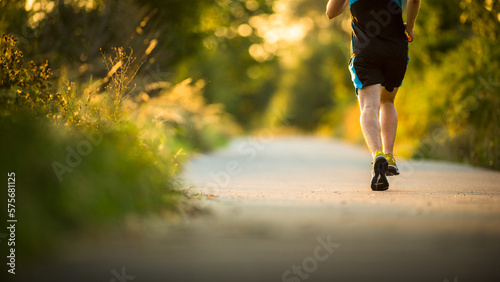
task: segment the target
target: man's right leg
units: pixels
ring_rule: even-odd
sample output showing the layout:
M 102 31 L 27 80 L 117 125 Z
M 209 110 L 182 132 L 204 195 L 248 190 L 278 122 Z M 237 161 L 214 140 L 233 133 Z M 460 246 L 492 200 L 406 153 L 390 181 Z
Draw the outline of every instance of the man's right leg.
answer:
M 383 191 L 388 189 L 389 185 L 385 174 L 387 173 L 388 162 L 381 148 L 381 131 L 378 117 L 380 108 L 380 84 L 377 84 L 369 86 L 358 89 L 358 96 L 361 112 L 360 121 L 363 134 L 374 159 L 373 162 L 373 169 L 372 174 L 371 189 L 375 191 Z

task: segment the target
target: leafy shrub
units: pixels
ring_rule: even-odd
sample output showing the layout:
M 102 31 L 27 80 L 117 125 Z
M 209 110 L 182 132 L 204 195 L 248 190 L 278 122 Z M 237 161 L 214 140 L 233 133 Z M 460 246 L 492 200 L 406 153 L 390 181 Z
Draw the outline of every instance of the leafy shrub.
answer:
M 74 83 L 64 82 L 57 92 L 50 79 L 50 70 L 47 65 L 38 66 L 32 62 L 25 63 L 13 37 L 5 34 L 2 40 L 1 59 L 1 89 L 0 130 L 9 134 L 0 139 L 0 152 L 3 160 L 0 167 L 4 172 L 14 171 L 16 175 L 17 218 L 24 223 L 17 229 L 17 238 L 21 242 L 19 252 L 31 255 L 46 254 L 66 235 L 87 234 L 93 230 L 119 222 L 130 214 L 158 213 L 163 210 L 176 210 L 185 199 L 176 176 L 183 156 L 195 150 L 208 150 L 225 139 L 231 126 L 225 126 L 220 123 L 230 124 L 230 119 L 220 106 L 206 104 L 202 94 L 204 84 L 201 80 L 193 84 L 188 80 L 164 89 L 154 98 L 144 92 L 139 95 L 131 95 L 132 82 L 139 66 L 132 55 L 132 50 L 126 52 L 121 48 L 116 48 L 110 56 L 103 56 L 108 63 L 108 73 L 105 78 L 85 88 Z M 1 213 L 6 216 L 4 208 Z
M 42 113 L 46 113 L 50 111 L 54 111 L 61 100 L 59 94 L 52 93 L 49 81 L 52 72 L 48 66 L 48 62 L 42 65 L 37 65 L 32 61 L 25 63 L 23 59 L 23 53 L 16 48 L 17 40 L 11 35 L 3 34 L 0 39 L 0 102 L 5 106 L 4 110 L 12 110 L 12 107 L 26 107 L 32 109 L 38 106 L 38 111 Z

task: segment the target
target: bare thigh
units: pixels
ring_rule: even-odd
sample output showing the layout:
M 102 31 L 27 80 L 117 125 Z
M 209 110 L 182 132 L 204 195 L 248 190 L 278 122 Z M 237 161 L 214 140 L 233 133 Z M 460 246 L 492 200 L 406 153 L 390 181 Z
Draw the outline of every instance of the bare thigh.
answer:
M 358 98 L 360 106 L 360 108 L 362 111 L 368 108 L 375 108 L 378 112 L 378 110 L 380 106 L 381 98 L 381 94 L 380 90 L 381 88 L 381 84 L 375 84 L 358 89 Z

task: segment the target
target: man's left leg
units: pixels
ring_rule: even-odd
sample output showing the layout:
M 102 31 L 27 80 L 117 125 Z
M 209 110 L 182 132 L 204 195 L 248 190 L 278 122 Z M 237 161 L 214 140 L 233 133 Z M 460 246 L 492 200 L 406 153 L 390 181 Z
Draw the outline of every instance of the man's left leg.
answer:
M 388 92 L 385 87 L 381 87 L 380 104 L 380 121 L 382 142 L 383 146 L 383 150 L 385 154 L 393 154 L 393 149 L 396 135 L 398 118 L 396 109 L 394 103 L 395 98 L 398 88 L 394 88 L 393 92 Z
M 381 87 L 380 106 L 380 121 L 382 142 L 383 146 L 383 150 L 386 155 L 387 159 L 389 163 L 387 171 L 387 176 L 399 175 L 399 171 L 396 164 L 395 160 L 393 156 L 393 149 L 396 135 L 398 118 L 396 109 L 394 103 L 394 101 L 398 88 L 394 88 L 392 92 L 387 91 L 385 87 Z

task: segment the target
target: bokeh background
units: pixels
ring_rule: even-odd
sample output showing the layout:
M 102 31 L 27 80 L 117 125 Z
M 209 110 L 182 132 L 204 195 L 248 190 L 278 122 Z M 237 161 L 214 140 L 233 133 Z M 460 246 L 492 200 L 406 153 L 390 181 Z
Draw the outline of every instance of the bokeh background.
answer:
M 260 129 L 278 126 L 293 134 L 319 134 L 363 145 L 363 140 L 359 124 L 359 110 L 347 66 L 350 55 L 350 15 L 348 11 L 331 22 L 325 15 L 326 0 L 119 0 L 1 0 L 0 5 L 0 79 L 1 172 L 15 171 L 19 206 L 15 215 L 24 222 L 18 230 L 21 251 L 32 254 L 47 252 L 59 237 L 98 229 L 137 213 L 175 212 L 179 206 L 188 206 L 194 195 L 185 195 L 177 175 L 184 161 L 195 152 L 206 152 L 224 144 L 232 136 L 251 133 Z M 500 2 L 492 0 L 438 0 L 422 2 L 416 25 L 416 41 L 410 44 L 410 61 L 406 77 L 396 100 L 399 116 L 396 156 L 456 161 L 498 170 L 500 164 Z

